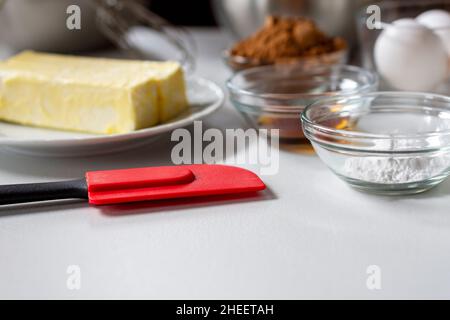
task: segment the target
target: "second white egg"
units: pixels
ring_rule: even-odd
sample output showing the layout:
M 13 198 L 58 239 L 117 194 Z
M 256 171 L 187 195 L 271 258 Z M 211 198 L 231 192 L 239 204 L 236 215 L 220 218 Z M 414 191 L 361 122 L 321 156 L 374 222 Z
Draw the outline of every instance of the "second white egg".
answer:
M 433 30 L 441 39 L 446 49 L 449 56 L 450 56 L 450 13 L 446 11 L 442 10 L 429 10 L 419 15 L 416 19 L 419 23 Z
M 412 91 L 431 91 L 444 81 L 448 72 L 448 59 L 446 51 L 440 38 L 431 30 L 412 19 L 400 19 L 385 28 L 378 38 L 375 44 L 374 53 L 375 62 L 379 73 L 383 79 L 396 89 Z

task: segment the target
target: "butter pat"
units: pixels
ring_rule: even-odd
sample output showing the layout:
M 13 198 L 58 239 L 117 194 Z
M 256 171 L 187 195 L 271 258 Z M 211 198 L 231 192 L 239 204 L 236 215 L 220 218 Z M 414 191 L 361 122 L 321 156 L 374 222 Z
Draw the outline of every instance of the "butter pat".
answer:
M 178 62 L 152 62 L 69 56 L 26 51 L 0 63 L 0 119 L 20 124 L 104 134 L 125 133 L 157 124 L 173 118 L 188 107 L 183 72 Z

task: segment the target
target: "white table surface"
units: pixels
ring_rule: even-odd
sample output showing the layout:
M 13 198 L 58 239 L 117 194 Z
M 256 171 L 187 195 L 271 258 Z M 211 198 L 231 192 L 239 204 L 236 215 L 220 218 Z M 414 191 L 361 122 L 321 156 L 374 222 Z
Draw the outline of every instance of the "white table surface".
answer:
M 271 190 L 257 198 L 236 202 L 227 201 L 159 206 L 148 204 L 96 208 L 82 202 L 8 206 L 0 209 L 0 298 L 116 298 L 189 299 L 241 298 L 260 299 L 344 298 L 450 298 L 450 179 L 429 192 L 415 196 L 389 198 L 360 193 L 351 189 L 333 175 L 315 155 L 281 151 L 279 174 L 263 178 Z M 165 135 L 156 143 L 124 153 L 98 157 L 65 159 L 57 158 L 34 158 L 0 151 L 0 180 L 2 184 L 45 181 L 81 177 L 85 170 L 170 164 L 171 136 Z M 222 85 L 230 73 L 220 60 L 220 51 L 230 43 L 226 36 L 212 30 L 195 30 L 199 50 L 197 73 Z M 204 127 L 235 128 L 246 125 L 228 101 L 224 108 L 204 121 Z M 381 269 L 381 290 L 368 290 L 366 286 L 366 267 L 377 264 Z M 71 291 L 66 286 L 68 265 L 79 265 L 81 272 L 81 289 Z

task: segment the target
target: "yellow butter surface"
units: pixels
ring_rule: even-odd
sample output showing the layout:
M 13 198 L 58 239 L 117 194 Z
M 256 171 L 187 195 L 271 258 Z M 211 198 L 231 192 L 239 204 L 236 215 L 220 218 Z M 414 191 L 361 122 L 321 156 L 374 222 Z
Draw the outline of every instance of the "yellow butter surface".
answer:
M 0 63 L 0 119 L 21 124 L 61 129 L 105 134 L 124 133 L 151 126 L 169 120 L 188 108 L 183 71 L 177 62 L 157 62 L 111 59 L 71 56 L 41 53 L 25 51 Z

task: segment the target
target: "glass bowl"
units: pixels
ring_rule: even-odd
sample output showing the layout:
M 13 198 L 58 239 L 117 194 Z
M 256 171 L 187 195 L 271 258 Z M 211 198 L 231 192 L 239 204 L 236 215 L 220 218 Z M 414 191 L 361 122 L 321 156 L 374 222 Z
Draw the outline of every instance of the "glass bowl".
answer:
M 248 69 L 238 72 L 227 81 L 227 85 L 230 95 L 230 100 L 251 126 L 255 128 L 268 129 L 270 135 L 270 129 L 279 129 L 280 143 L 302 143 L 306 141 L 305 137 L 298 119 L 306 106 L 319 99 L 332 96 L 357 94 L 376 90 L 378 82 L 377 76 L 371 72 L 355 66 L 344 66 L 318 67 L 306 70 L 299 66 L 272 65 Z
M 442 10 L 450 13 L 450 0 L 409 0 L 407 1 L 384 1 L 376 3 L 381 13 L 381 21 L 377 22 L 373 21 L 373 26 L 369 29 L 368 24 L 370 20 L 366 5 L 357 15 L 357 26 L 361 63 L 364 68 L 377 72 L 380 76 L 380 90 L 399 91 L 422 91 L 450 95 L 449 77 L 450 73 L 450 26 L 443 28 L 440 16 L 427 17 L 428 30 L 419 30 L 412 20 L 422 14 L 431 10 Z M 398 20 L 403 20 L 400 25 Z M 418 82 L 411 79 L 419 79 Z
M 427 190 L 443 181 L 450 174 L 450 97 L 427 93 L 393 92 L 376 92 L 343 97 L 335 97 L 318 101 L 309 105 L 305 110 L 301 118 L 306 137 L 310 140 L 316 152 L 323 162 L 338 176 L 351 186 L 361 190 L 380 194 L 395 195 L 417 193 Z
M 348 49 L 341 50 L 316 56 L 309 57 L 293 58 L 281 60 L 275 64 L 277 65 L 294 65 L 306 69 L 324 66 L 343 65 L 347 63 L 348 59 Z M 230 50 L 225 50 L 222 55 L 224 61 L 230 69 L 236 72 L 247 69 L 260 66 L 273 65 L 274 63 L 264 61 L 230 54 Z

